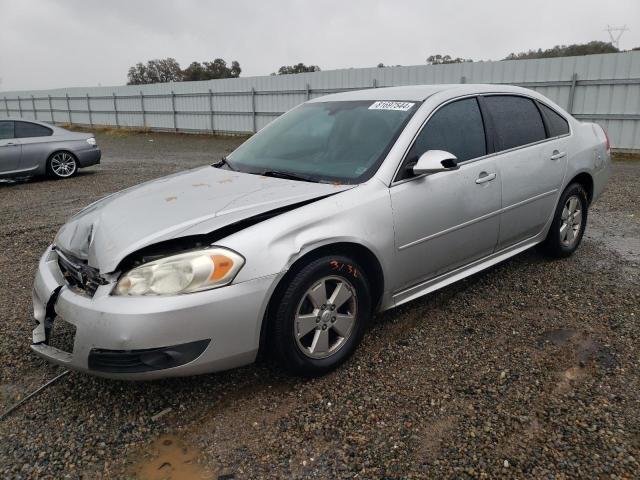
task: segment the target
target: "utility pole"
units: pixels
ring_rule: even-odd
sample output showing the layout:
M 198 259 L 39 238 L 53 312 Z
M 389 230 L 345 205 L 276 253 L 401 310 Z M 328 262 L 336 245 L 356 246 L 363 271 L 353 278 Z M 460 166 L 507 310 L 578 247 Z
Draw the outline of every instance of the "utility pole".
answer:
M 624 32 L 629 30 L 626 24 L 621 27 L 617 27 L 608 25 L 606 30 L 609 34 L 611 40 L 611 44 L 615 46 L 619 50 L 619 42 L 621 37 Z

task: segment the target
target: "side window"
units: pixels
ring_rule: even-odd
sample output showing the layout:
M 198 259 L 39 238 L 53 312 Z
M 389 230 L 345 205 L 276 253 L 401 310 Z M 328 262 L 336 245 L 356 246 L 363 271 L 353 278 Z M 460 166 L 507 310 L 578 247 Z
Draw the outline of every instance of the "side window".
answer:
M 443 150 L 454 154 L 460 162 L 483 156 L 487 153 L 483 122 L 478 103 L 476 98 L 467 98 L 450 103 L 436 111 L 419 134 L 407 157 L 408 162 L 416 162 L 421 154 L 429 150 Z
M 550 108 L 543 104 L 539 103 L 541 109 L 546 120 L 549 133 L 549 137 L 554 137 L 569 134 L 569 126 L 567 120 L 559 114 Z
M 16 138 L 14 136 L 14 122 L 12 121 L 0 121 L 0 140 Z
M 15 132 L 16 138 L 43 137 L 52 135 L 53 131 L 48 128 L 34 123 L 17 121 L 15 124 Z
M 540 114 L 533 100 L 524 97 L 502 95 L 483 97 L 492 119 L 498 143 L 497 150 L 505 150 L 546 139 L 545 128 Z

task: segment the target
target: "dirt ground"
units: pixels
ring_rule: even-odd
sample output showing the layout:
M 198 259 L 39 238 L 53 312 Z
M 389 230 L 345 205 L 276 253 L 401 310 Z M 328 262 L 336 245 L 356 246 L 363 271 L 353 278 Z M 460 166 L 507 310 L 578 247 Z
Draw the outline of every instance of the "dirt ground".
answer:
M 638 478 L 640 462 L 640 161 L 614 161 L 612 177 L 604 196 L 592 207 L 584 243 L 572 258 L 552 261 L 533 250 L 426 297 L 375 317 L 358 352 L 346 365 L 325 377 L 309 380 L 288 377 L 267 361 L 229 372 L 190 378 L 140 383 L 117 382 L 71 373 L 0 422 L 0 478 L 137 478 L 148 479 L 315 478 Z M 31 355 L 31 289 L 37 261 L 65 219 L 101 196 L 150 179 L 212 162 L 237 146 L 242 139 L 189 135 L 101 132 L 96 136 L 103 151 L 103 163 L 63 182 L 40 179 L 0 186 L 0 412 L 63 370 Z

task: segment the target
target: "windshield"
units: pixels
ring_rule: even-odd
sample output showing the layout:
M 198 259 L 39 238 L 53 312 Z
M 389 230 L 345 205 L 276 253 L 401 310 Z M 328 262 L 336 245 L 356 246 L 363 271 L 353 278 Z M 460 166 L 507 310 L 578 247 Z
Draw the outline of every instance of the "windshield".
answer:
M 419 102 L 371 101 L 340 101 L 338 102 L 307 103 L 282 116 L 242 145 L 228 157 L 229 166 L 236 170 L 252 173 L 295 176 L 312 181 L 351 183 L 360 183 L 373 175 L 407 122 L 417 108 Z

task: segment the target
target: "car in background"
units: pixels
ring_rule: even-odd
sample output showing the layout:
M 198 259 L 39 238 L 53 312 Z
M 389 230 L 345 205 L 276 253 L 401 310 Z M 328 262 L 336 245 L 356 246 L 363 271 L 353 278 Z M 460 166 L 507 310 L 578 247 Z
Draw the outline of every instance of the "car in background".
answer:
M 0 119 L 0 178 L 14 178 L 44 175 L 60 179 L 71 177 L 77 173 L 78 169 L 98 164 L 102 155 L 93 134 L 68 131 L 62 128 L 31 120 L 15 119 Z
M 272 353 L 286 369 L 301 375 L 319 375 L 337 367 L 355 351 L 373 314 L 396 307 L 487 268 L 538 244 L 552 257 L 568 257 L 578 248 L 586 227 L 589 207 L 602 193 L 610 171 L 610 146 L 604 130 L 596 124 L 580 122 L 542 95 L 524 88 L 501 85 L 424 85 L 353 91 L 312 99 L 275 120 L 218 163 L 162 178 L 111 195 L 81 210 L 62 227 L 40 261 L 34 285 L 32 349 L 46 359 L 72 369 L 118 379 L 143 379 L 198 374 L 252 363 L 261 349 Z M 565 287 L 579 295 L 580 279 L 568 279 Z

